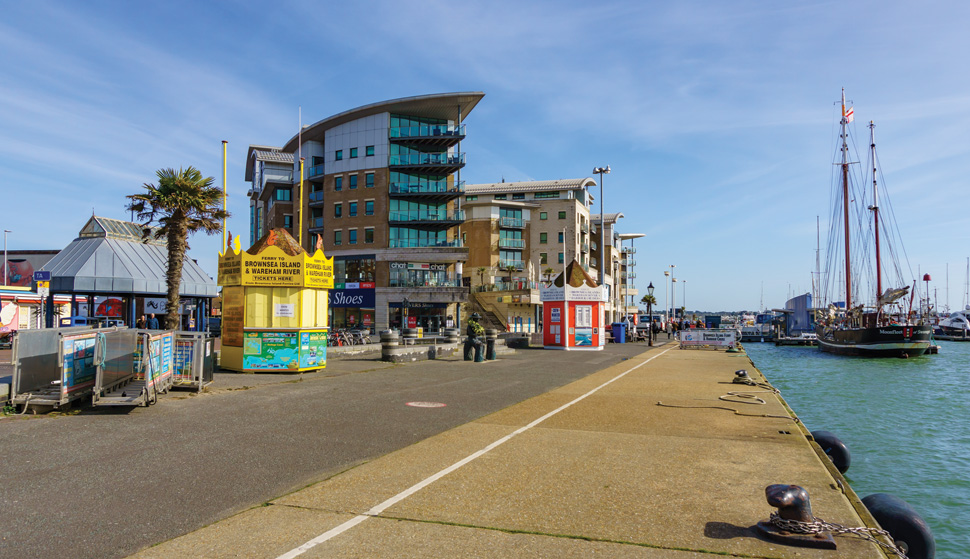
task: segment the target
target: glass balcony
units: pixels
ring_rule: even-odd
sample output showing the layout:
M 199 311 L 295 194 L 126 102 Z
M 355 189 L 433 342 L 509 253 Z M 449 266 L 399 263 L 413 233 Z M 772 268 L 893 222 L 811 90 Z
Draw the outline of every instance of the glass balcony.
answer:
M 454 248 L 458 248 L 462 246 L 460 239 L 445 241 L 437 241 L 426 239 L 391 239 L 389 242 L 389 248 L 426 248 L 431 247 Z
M 317 177 L 325 174 L 324 166 L 325 165 L 322 164 L 318 165 L 309 167 L 307 171 L 308 175 L 306 176 L 309 178 Z
M 499 260 L 499 270 L 503 271 L 507 270 L 510 266 L 515 268 L 517 270 L 524 270 L 525 266 L 525 262 L 522 260 Z
M 628 280 L 633 279 L 637 277 L 635 272 L 629 272 L 624 274 L 620 274 L 621 277 Z
M 630 259 L 626 258 L 628 259 L 623 259 L 621 260 L 621 264 L 625 266 L 636 266 L 636 262 L 634 259 Z
M 524 220 L 520 218 L 505 217 L 501 217 L 499 223 L 501 228 L 515 228 L 517 229 L 524 228 L 525 224 Z
M 621 250 L 622 253 L 627 254 L 635 254 L 636 252 L 636 248 L 634 247 L 623 247 Z
M 324 228 L 324 217 L 317 217 L 315 218 L 311 218 L 309 226 L 311 228 Z
M 504 281 L 497 281 L 492 284 L 485 285 L 476 287 L 476 291 L 480 292 L 493 291 L 517 291 L 534 289 L 536 290 L 542 288 L 542 283 L 535 281 L 528 281 L 524 279 L 515 278 L 512 282 Z
M 450 211 L 443 209 L 441 210 L 421 210 L 399 211 L 390 211 L 388 217 L 389 222 L 464 222 L 464 211 Z
M 436 152 L 432 153 L 424 152 L 411 152 L 406 154 L 390 155 L 388 165 L 391 170 L 397 170 L 412 175 L 434 175 L 442 177 L 458 172 L 465 164 L 465 153 L 458 153 Z
M 505 239 L 499 238 L 499 248 L 508 249 L 521 249 L 525 248 L 525 239 Z
M 582 224 L 580 227 L 582 233 L 588 233 L 589 231 L 589 226 L 586 224 Z
M 406 139 L 423 138 L 452 137 L 465 137 L 465 125 L 452 125 L 440 124 L 438 125 L 423 125 L 403 127 L 391 127 L 389 130 L 389 137 Z
M 392 194 L 436 194 L 451 193 L 460 194 L 464 192 L 465 188 L 465 181 L 460 181 L 450 186 L 446 181 L 438 182 L 414 184 L 406 183 L 390 183 L 388 191 Z
M 423 280 L 407 277 L 401 277 L 394 275 L 390 277 L 388 285 L 390 287 L 418 288 L 429 287 L 461 287 L 460 283 L 453 274 L 448 274 L 443 278 L 439 277 L 430 277 Z
M 319 191 L 315 192 L 309 192 L 308 199 L 310 203 L 318 202 L 322 202 L 324 199 L 324 191 Z
M 585 243 L 581 243 L 581 251 L 584 253 L 588 253 L 589 251 L 589 244 L 584 242 Z

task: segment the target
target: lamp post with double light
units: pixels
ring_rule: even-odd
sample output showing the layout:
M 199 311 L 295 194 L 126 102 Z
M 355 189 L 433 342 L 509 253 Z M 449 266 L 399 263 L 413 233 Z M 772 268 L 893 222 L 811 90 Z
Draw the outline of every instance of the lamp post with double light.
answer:
M 651 281 L 647 287 L 648 297 L 647 303 L 648 311 L 647 313 L 648 317 L 648 346 L 653 346 L 653 339 L 652 335 L 653 327 L 652 310 L 653 294 L 655 289 Z
M 597 167 L 593 169 L 593 174 L 599 174 L 600 192 L 600 231 L 599 264 L 599 285 L 603 285 L 605 281 L 605 275 L 606 271 L 605 266 L 605 212 L 603 200 L 603 175 L 611 172 L 609 165 L 605 167 Z

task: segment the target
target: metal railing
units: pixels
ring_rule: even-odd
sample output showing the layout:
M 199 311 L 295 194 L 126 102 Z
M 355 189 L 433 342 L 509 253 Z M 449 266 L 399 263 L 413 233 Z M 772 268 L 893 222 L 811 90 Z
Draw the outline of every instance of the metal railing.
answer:
M 324 164 L 319 164 L 321 165 L 312 166 L 308 168 L 307 173 L 308 178 L 323 175 L 325 174 Z
M 389 248 L 438 248 L 461 248 L 462 244 L 460 239 L 445 241 L 438 241 L 422 239 L 391 239 L 389 242 Z
M 499 248 L 514 249 L 521 249 L 525 247 L 525 239 L 517 239 L 499 238 Z
M 507 228 L 523 228 L 525 225 L 525 221 L 521 218 L 505 217 L 501 217 L 499 221 L 500 227 Z
M 442 210 L 409 210 L 407 211 L 390 211 L 388 217 L 388 221 L 408 222 L 417 221 L 464 221 L 464 211 L 458 210 L 454 211 Z
M 636 248 L 634 247 L 622 247 L 621 252 L 625 254 L 635 254 L 636 252 Z
M 390 127 L 389 132 L 389 138 L 421 138 L 432 137 L 465 136 L 465 125 L 451 125 L 441 124 L 439 125 L 422 125 L 399 127 Z
M 465 153 L 410 153 L 412 154 L 392 155 L 389 158 L 389 165 L 394 166 L 409 166 L 432 165 L 439 165 L 443 166 L 450 165 L 463 165 L 465 162 Z
M 499 260 L 499 270 L 503 271 L 509 268 L 510 266 L 515 268 L 517 270 L 523 270 L 525 267 L 525 262 L 522 260 Z
M 415 184 L 407 183 L 397 183 L 393 182 L 389 184 L 389 192 L 393 194 L 404 194 L 447 193 L 451 192 L 456 193 L 462 193 L 465 189 L 465 181 L 461 181 L 451 185 L 446 182 L 422 183 Z

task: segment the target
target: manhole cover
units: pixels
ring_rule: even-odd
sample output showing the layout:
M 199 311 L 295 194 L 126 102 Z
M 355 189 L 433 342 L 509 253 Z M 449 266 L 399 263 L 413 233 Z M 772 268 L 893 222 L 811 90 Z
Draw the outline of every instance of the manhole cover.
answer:
M 418 401 L 414 402 L 410 402 L 406 403 L 407 406 L 423 408 L 438 408 L 445 407 L 446 404 L 438 402 L 425 402 Z

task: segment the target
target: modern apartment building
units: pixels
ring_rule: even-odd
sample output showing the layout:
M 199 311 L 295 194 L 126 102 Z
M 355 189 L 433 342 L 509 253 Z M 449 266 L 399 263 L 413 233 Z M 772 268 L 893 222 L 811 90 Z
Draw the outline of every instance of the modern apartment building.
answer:
M 459 304 L 467 300 L 468 289 L 462 287 L 463 265 L 469 254 L 462 242 L 461 227 L 465 220 L 460 203 L 465 189 L 460 175 L 466 159 L 460 144 L 467 134 L 464 120 L 485 94 L 479 92 L 425 95 L 378 102 L 333 115 L 303 128 L 281 147 L 250 146 L 245 179 L 250 182 L 251 236 L 254 241 L 271 226 L 287 226 L 298 239 L 302 213 L 302 245 L 309 251 L 320 234 L 326 254 L 334 257 L 336 289 L 331 292 L 332 326 L 339 327 L 365 326 L 377 330 L 400 326 L 420 326 L 434 330 L 460 321 Z M 303 194 L 299 193 L 301 157 L 303 161 Z
M 462 206 L 467 214 L 463 234 L 469 248 L 468 279 L 475 297 L 484 310 L 492 312 L 511 330 L 534 330 L 541 316 L 537 282 L 562 272 L 566 264 L 576 260 L 597 279 L 595 253 L 598 242 L 589 211 L 593 196 L 588 189 L 597 183 L 591 178 L 546 181 L 503 182 L 467 185 Z M 608 214 L 612 234 L 612 226 L 622 214 Z M 607 274 L 607 284 L 612 286 L 612 278 Z
M 599 250 L 605 250 L 603 259 L 606 270 L 604 283 L 607 287 L 608 300 L 605 306 L 606 319 L 608 323 L 616 322 L 622 320 L 625 315 L 623 311 L 624 304 L 620 287 L 624 278 L 623 259 L 619 235 L 616 229 L 618 221 L 625 216 L 620 212 L 612 213 L 607 212 L 603 217 L 604 246 L 600 246 L 600 214 L 590 215 L 593 248 L 591 252 L 591 258 L 596 267 L 599 262 Z

